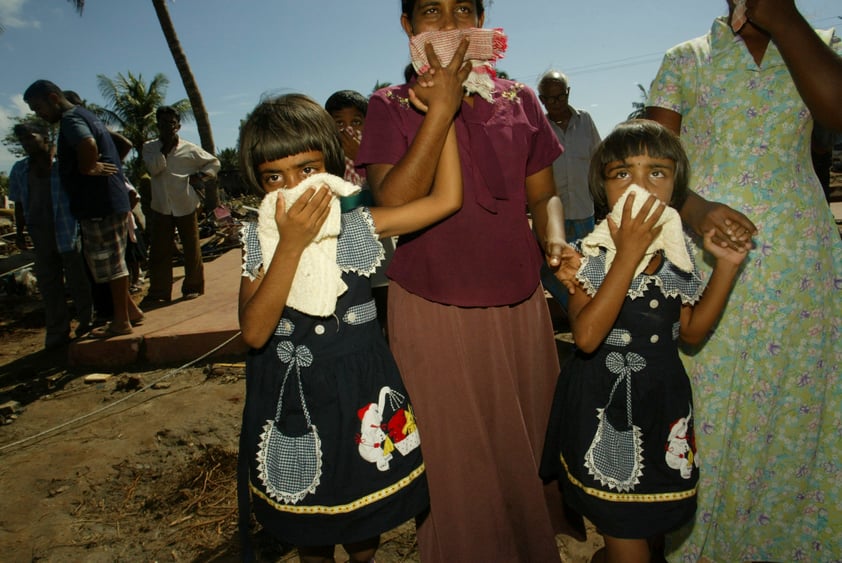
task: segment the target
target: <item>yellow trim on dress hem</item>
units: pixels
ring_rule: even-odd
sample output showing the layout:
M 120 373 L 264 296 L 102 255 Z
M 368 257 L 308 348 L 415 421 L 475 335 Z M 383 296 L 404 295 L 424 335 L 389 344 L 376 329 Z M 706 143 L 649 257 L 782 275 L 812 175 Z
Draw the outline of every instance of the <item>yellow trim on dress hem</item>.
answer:
M 374 503 L 387 497 L 406 487 L 420 476 L 426 470 L 423 463 L 401 480 L 385 488 L 365 496 L 350 503 L 334 506 L 313 505 L 299 506 L 279 503 L 269 498 L 265 493 L 260 490 L 249 480 L 249 486 L 252 492 L 278 511 L 299 514 L 342 514 L 349 513 Z
M 559 455 L 559 459 L 564 467 L 567 478 L 571 484 L 577 487 L 590 496 L 603 500 L 615 502 L 632 502 L 647 503 L 677 501 L 691 498 L 697 494 L 697 487 L 684 491 L 665 493 L 614 493 L 586 486 L 572 475 L 562 455 Z

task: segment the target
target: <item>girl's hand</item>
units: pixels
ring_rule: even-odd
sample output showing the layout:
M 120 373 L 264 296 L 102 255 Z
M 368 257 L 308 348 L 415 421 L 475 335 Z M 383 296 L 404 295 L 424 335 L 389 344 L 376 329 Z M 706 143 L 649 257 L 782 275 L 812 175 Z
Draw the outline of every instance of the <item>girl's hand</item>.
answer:
M 440 106 L 454 115 L 461 106 L 462 99 L 464 95 L 463 83 L 467 78 L 472 68 L 470 63 L 464 60 L 469 44 L 468 38 L 463 38 L 450 62 L 447 66 L 442 65 L 431 43 L 426 43 L 425 50 L 430 67 L 427 73 L 419 77 L 417 82 L 410 90 L 410 100 L 414 107 L 425 113 L 431 108 Z
M 628 256 L 628 259 L 635 259 L 635 265 L 643 258 L 649 246 L 661 232 L 662 226 L 656 226 L 666 207 L 656 196 L 650 195 L 637 214 L 632 216 L 635 194 L 632 193 L 627 197 L 623 207 L 621 223 L 618 227 L 609 215 L 608 220 L 609 229 L 617 250 L 617 257 Z
M 714 242 L 716 231 L 713 228 L 704 234 L 704 239 L 703 243 L 704 249 L 712 255 L 719 261 L 724 261 L 733 265 L 739 265 L 744 261 L 748 253 L 747 249 L 742 247 L 735 249 L 727 245 L 719 245 Z
M 280 235 L 281 244 L 303 250 L 319 232 L 329 213 L 332 195 L 328 187 L 322 186 L 317 192 L 314 187 L 306 190 L 287 211 L 284 198 L 279 194 L 276 206 L 275 219 Z

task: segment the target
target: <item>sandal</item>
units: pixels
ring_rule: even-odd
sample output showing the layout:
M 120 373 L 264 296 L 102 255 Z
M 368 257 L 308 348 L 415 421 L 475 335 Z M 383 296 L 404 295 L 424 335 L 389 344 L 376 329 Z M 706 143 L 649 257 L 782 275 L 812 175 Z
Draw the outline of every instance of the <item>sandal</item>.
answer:
M 131 334 L 133 330 L 131 326 L 120 329 L 114 327 L 111 322 L 110 322 L 105 325 L 92 330 L 89 334 L 90 338 L 104 339 Z

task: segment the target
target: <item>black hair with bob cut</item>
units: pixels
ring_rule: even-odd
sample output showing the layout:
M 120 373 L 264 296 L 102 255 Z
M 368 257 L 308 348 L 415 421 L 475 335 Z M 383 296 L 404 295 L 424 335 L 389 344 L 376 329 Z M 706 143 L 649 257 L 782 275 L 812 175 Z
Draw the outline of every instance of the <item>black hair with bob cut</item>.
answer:
M 612 162 L 623 161 L 628 158 L 645 154 L 655 158 L 666 158 L 675 161 L 675 172 L 673 192 L 669 206 L 679 210 L 688 197 L 690 168 L 689 161 L 678 136 L 659 123 L 648 119 L 633 119 L 617 125 L 611 133 L 603 139 L 591 159 L 589 173 L 589 186 L 594 202 L 596 221 L 606 217 L 610 211 L 604 186 L 606 165 Z
M 319 151 L 323 154 L 326 171 L 342 178 L 345 169 L 344 154 L 336 130 L 335 122 L 325 109 L 307 95 L 292 93 L 262 100 L 247 118 L 240 131 L 239 146 L 240 170 L 248 184 L 260 194 L 265 193 L 261 185 L 257 169 L 261 164 L 309 151 Z
M 401 7 L 402 13 L 410 17 L 411 17 L 415 6 L 418 0 L 401 0 Z M 484 4 L 484 0 L 474 0 L 475 7 L 477 11 L 477 15 L 481 17 L 484 13 L 485 8 Z

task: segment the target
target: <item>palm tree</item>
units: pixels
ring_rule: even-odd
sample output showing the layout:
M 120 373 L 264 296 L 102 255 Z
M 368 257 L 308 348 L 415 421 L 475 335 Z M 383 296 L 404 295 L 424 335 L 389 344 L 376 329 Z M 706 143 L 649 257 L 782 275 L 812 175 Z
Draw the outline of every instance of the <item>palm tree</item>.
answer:
M 631 102 L 634 109 L 632 113 L 629 114 L 627 119 L 639 119 L 645 117 L 646 102 L 648 98 L 648 93 L 645 87 L 638 83 L 637 86 L 641 93 L 641 97 L 642 101 L 638 102 Z
M 180 75 L 194 114 L 202 148 L 211 154 L 215 154 L 215 147 L 209 117 L 199 89 L 188 62 L 186 55 L 181 46 L 166 5 L 166 0 L 151 0 L 173 58 Z
M 239 167 L 239 153 L 237 148 L 224 148 L 217 154 L 217 158 L 219 159 L 222 170 L 237 170 Z
M 180 75 L 195 118 L 202 147 L 211 154 L 215 154 L 215 149 L 209 117 L 200 92 L 184 52 L 181 46 L 164 0 L 151 0 L 173 58 Z M 81 15 L 85 4 L 85 0 L 68 0 Z
M 169 82 L 166 76 L 160 73 L 156 74 L 147 86 L 141 74 L 135 76 L 130 70 L 125 77 L 121 72 L 113 79 L 103 75 L 97 76 L 100 93 L 106 102 L 106 107 L 91 108 L 104 123 L 118 130 L 131 141 L 136 152 L 132 168 L 135 172 L 139 170 L 140 152 L 144 142 L 156 136 L 155 112 L 158 107 L 165 104 L 166 94 Z M 170 104 L 181 114 L 182 121 L 191 119 L 190 104 L 186 98 Z
M 372 90 L 372 93 L 376 92 L 377 90 L 391 86 L 392 82 L 380 82 L 378 79 L 375 84 Z

